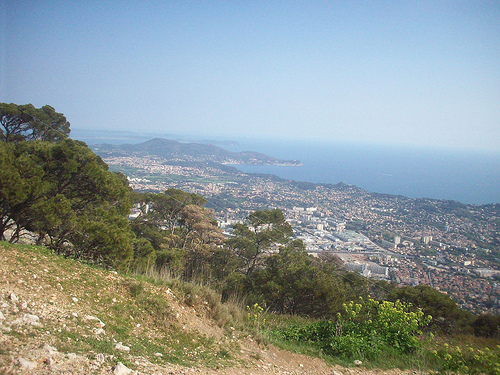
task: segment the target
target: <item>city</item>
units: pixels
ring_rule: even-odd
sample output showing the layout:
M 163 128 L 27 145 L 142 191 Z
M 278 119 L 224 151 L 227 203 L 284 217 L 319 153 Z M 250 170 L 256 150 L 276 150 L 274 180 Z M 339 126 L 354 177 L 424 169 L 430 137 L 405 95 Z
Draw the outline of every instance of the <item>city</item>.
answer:
M 257 209 L 276 208 L 283 210 L 297 237 L 303 241 L 309 253 L 316 256 L 324 252 L 340 258 L 347 268 L 371 278 L 387 280 L 403 285 L 427 284 L 451 296 L 460 307 L 476 313 L 500 314 L 500 272 L 499 245 L 500 205 L 466 205 L 458 202 L 427 199 L 413 199 L 399 196 L 371 193 L 351 185 L 339 184 L 334 185 L 305 183 L 281 179 L 275 176 L 243 173 L 233 167 L 199 162 L 185 162 L 178 160 L 169 160 L 156 156 L 133 155 L 123 156 L 100 154 L 111 169 L 125 173 L 133 190 L 161 192 L 172 187 L 202 195 L 208 201 L 206 206 L 214 210 L 221 228 L 229 230 L 232 223 L 244 220 L 249 213 Z

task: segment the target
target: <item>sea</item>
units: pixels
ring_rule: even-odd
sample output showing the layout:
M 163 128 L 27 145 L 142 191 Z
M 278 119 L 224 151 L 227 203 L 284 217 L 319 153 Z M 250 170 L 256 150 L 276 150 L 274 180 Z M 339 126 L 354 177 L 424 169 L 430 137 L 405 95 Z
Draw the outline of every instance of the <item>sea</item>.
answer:
M 451 200 L 469 204 L 500 204 L 500 152 L 464 151 L 441 149 L 332 142 L 322 141 L 248 138 L 238 139 L 212 141 L 218 146 L 231 151 L 255 151 L 284 160 L 301 160 L 302 166 L 281 166 L 277 165 L 265 166 L 237 165 L 236 167 L 246 173 L 268 173 L 286 179 L 316 183 L 328 183 L 335 184 L 341 182 L 359 187 L 372 192 L 406 196 L 412 198 L 425 198 Z M 72 137 L 85 141 L 89 144 L 100 143 L 122 144 L 127 143 L 139 143 L 158 136 L 168 139 L 191 142 L 201 141 L 192 136 L 184 137 L 175 135 L 141 134 L 126 132 L 105 132 L 97 136 L 95 131 L 72 130 Z
M 489 204 L 500 203 L 500 152 L 461 151 L 440 149 L 359 144 L 318 141 L 276 140 L 272 141 L 254 140 L 241 140 L 238 145 L 223 147 L 235 151 L 257 151 L 281 159 L 302 161 L 302 166 L 258 166 L 240 165 L 236 167 L 244 172 L 273 174 L 286 179 L 319 183 L 335 183 L 343 182 L 373 192 L 400 195 L 412 198 L 428 198 L 450 200 L 471 204 Z

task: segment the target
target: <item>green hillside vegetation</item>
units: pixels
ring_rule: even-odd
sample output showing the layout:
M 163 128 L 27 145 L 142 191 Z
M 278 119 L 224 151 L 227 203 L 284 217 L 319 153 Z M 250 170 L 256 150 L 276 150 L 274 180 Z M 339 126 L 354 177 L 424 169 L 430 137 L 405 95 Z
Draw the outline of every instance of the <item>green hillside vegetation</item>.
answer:
M 243 324 L 242 310 L 233 303 L 220 304 L 220 295 L 209 288 L 168 278 L 129 275 L 125 276 L 87 265 L 56 255 L 49 249 L 41 247 L 9 244 L 4 242 L 0 244 L 2 266 L 0 272 L 2 279 L 1 291 L 3 301 L 13 289 L 18 297 L 28 300 L 25 310 L 36 311 L 40 318 L 41 325 L 24 326 L 12 324 L 9 338 L 3 337 L 0 353 L 0 373 L 8 367 L 9 357 L 26 349 L 35 349 L 46 343 L 62 352 L 86 355 L 93 359 L 100 353 L 108 357 L 113 355 L 117 358 L 108 361 L 119 361 L 133 368 L 132 358 L 143 357 L 155 364 L 167 363 L 188 366 L 202 366 L 212 367 L 237 364 L 237 358 L 226 353 L 235 352 L 240 348 L 225 336 L 231 337 L 230 327 L 242 328 Z M 115 351 L 115 346 L 119 341 L 131 348 L 131 353 Z M 2 308 L 8 320 L 8 310 Z M 154 353 L 162 353 L 161 358 Z M 16 285 L 21 278 L 22 284 Z
M 263 343 L 270 342 L 344 363 L 362 360 L 364 365 L 421 367 L 443 372 L 500 374 L 499 317 L 486 315 L 479 317 L 459 309 L 450 297 L 426 286 L 400 288 L 394 284 L 373 281 L 348 271 L 333 257 L 315 258 L 307 254 L 303 243 L 293 239 L 293 231 L 280 210 L 258 210 L 249 215 L 245 223 L 234 225 L 233 237 L 224 238 L 203 196 L 172 188 L 160 194 L 132 192 L 124 175 L 108 171 L 108 166 L 83 143 L 69 139 L 69 124 L 63 116 L 47 106 L 37 109 L 31 106 L 0 103 L 0 239 L 14 243 L 28 238 L 47 249 L 4 247 L 4 253 L 26 263 L 29 256 L 17 255 L 35 252 L 66 274 L 63 289 L 81 293 L 74 298 L 96 302 L 96 313 L 105 316 L 115 341 L 130 341 L 152 360 L 151 353 L 171 347 L 175 351 L 167 360 L 181 362 L 181 352 L 195 351 L 197 360 L 211 366 L 222 364 L 235 348 L 228 344 L 217 344 L 200 336 L 192 338 L 170 322 L 172 314 L 164 288 L 160 293 L 154 286 L 168 287 L 187 304 L 198 310 L 207 309 L 207 316 L 224 329 L 237 328 L 249 330 Z M 87 350 L 109 352 L 109 345 L 79 333 L 78 342 Z M 105 280 L 111 275 L 104 270 L 114 270 L 125 276 L 108 293 Z M 60 342 L 76 340 L 72 331 L 58 338 Z M 218 352 L 216 363 L 199 353 Z M 141 213 L 131 221 L 127 217 L 133 206 Z M 86 263 L 94 268 L 71 262 L 56 255 Z M 70 273 L 76 266 L 78 278 L 69 278 Z M 192 339 L 200 346 L 183 344 Z M 240 301 L 239 308 L 232 301 Z

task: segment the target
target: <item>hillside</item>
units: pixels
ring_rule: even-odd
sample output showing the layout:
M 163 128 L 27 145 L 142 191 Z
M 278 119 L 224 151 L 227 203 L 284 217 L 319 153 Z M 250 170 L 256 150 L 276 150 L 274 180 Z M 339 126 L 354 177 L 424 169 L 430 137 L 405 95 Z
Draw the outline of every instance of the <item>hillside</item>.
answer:
M 92 150 L 102 157 L 131 156 L 156 156 L 170 160 L 201 162 L 212 162 L 222 164 L 272 165 L 301 165 L 300 161 L 294 160 L 281 160 L 261 153 L 250 151 L 236 152 L 232 152 L 211 144 L 193 143 L 184 143 L 166 139 L 156 138 L 139 144 L 113 145 L 105 144 L 92 146 Z
M 54 255 L 46 248 L 0 243 L 0 373 L 47 374 L 103 374 L 107 373 L 124 374 L 130 373 L 145 374 L 329 374 L 374 374 L 381 373 L 402 374 L 398 369 L 387 372 L 365 370 L 359 367 L 349 368 L 332 367 L 320 360 L 284 351 L 269 345 L 258 344 L 248 329 L 236 325 L 238 310 L 230 305 L 221 305 L 203 288 L 188 287 L 175 280 L 163 282 L 126 277 L 113 272 L 94 268 Z

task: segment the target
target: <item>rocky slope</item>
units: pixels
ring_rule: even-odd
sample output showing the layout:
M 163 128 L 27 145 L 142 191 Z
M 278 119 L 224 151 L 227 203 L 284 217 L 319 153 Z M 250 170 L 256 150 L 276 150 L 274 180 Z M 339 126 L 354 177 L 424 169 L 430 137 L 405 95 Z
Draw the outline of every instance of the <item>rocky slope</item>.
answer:
M 144 281 L 89 267 L 54 255 L 45 249 L 0 243 L 0 374 L 152 374 L 321 374 L 328 375 L 367 374 L 402 374 L 400 370 L 382 371 L 368 371 L 360 367 L 345 368 L 329 366 L 322 360 L 292 353 L 258 343 L 251 335 L 229 325 L 230 311 L 224 325 L 221 310 L 216 311 L 210 301 L 167 286 L 163 283 Z

